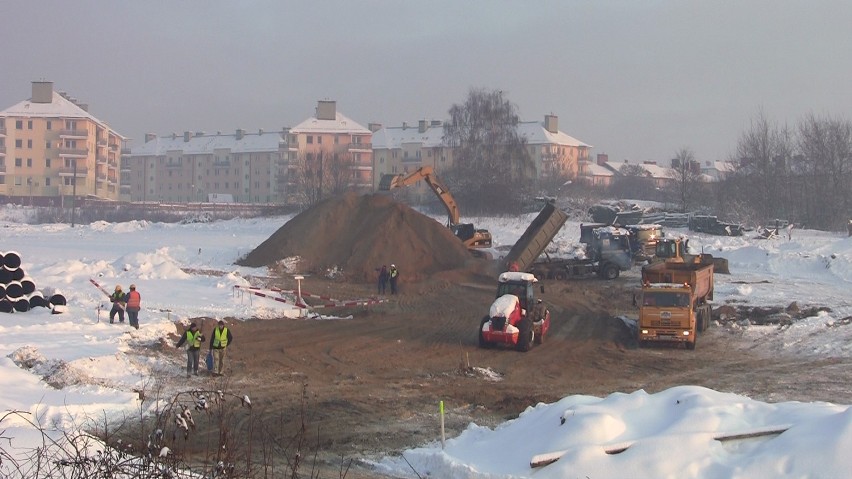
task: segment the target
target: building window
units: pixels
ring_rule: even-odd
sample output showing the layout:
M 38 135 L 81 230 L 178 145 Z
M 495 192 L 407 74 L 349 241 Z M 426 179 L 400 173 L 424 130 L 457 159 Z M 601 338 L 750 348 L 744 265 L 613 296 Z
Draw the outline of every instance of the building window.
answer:
M 337 144 L 339 144 L 339 135 L 335 135 L 334 139 L 334 143 Z
M 18 148 L 22 148 L 23 144 L 23 140 L 21 139 L 16 139 L 15 142 L 15 147 Z
M 51 143 L 50 141 L 46 141 L 45 144 L 45 148 L 47 149 L 51 149 Z
M 51 186 L 51 178 L 47 177 L 46 179 L 45 177 L 45 186 Z
M 52 122 L 49 120 L 47 120 L 46 123 L 46 128 L 47 130 L 51 130 L 52 128 Z
M 51 168 L 51 160 L 50 158 L 46 158 L 45 161 L 45 167 L 47 168 Z
M 27 127 L 28 130 L 32 130 L 33 128 L 33 122 L 32 120 L 28 120 Z
M 23 162 L 22 158 L 15 158 L 15 166 L 18 167 L 22 167 Z
M 322 144 L 322 136 L 318 135 L 317 138 L 317 142 L 318 144 Z
M 307 137 L 307 144 L 313 144 L 313 136 L 309 135 Z
M 32 139 L 28 139 L 27 142 L 27 148 L 31 149 L 33 144 L 33 143 Z
M 27 167 L 32 167 L 32 160 L 31 158 L 27 158 Z
M 21 120 L 17 120 L 16 123 L 16 129 L 18 130 L 22 130 L 23 128 L 23 121 Z

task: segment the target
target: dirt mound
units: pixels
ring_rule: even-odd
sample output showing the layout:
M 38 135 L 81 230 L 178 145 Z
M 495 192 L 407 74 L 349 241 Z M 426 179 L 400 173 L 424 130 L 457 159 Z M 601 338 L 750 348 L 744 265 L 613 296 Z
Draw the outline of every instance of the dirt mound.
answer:
M 384 195 L 358 195 L 353 193 L 323 201 L 293 218 L 236 264 L 253 267 L 271 266 L 282 259 L 296 256 L 300 256 L 299 271 L 306 273 L 320 273 L 335 267 L 342 269 L 343 276 L 352 281 L 372 281 L 377 277 L 376 268 L 394 263 L 400 271 L 400 282 L 417 281 L 438 272 L 464 267 L 471 257 L 468 251 L 449 229 L 432 219 Z

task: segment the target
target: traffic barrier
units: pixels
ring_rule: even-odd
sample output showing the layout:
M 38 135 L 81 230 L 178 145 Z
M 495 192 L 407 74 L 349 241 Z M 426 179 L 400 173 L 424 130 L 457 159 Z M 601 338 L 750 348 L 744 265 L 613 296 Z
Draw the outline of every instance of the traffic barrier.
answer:
M 302 309 L 319 309 L 324 308 L 347 307 L 368 306 L 387 302 L 387 299 L 377 299 L 377 298 L 353 300 L 337 300 L 308 293 L 301 292 L 302 296 L 321 298 L 330 301 L 325 303 L 316 305 L 309 305 L 303 302 L 299 304 L 298 299 L 294 301 L 290 301 L 282 297 L 264 293 L 264 288 L 235 285 L 234 289 L 241 289 L 248 293 L 256 296 L 268 298 L 279 302 L 292 304 Z M 267 290 L 277 293 L 292 294 L 299 296 L 299 291 L 291 291 L 272 288 Z

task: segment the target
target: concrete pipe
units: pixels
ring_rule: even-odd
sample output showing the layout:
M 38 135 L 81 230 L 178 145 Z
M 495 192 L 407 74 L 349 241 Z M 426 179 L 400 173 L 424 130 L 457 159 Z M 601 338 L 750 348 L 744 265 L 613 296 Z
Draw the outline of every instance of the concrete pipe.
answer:
M 29 304 L 31 309 L 38 307 L 47 307 L 48 303 L 41 292 L 36 291 L 29 295 L 28 298 Z
M 10 281 L 5 285 L 6 293 L 6 297 L 11 300 L 16 300 L 24 296 L 24 292 L 22 284 L 18 281 Z
M 10 313 L 14 312 L 14 308 L 12 302 L 9 300 L 5 298 L 1 299 L 0 300 L 0 312 L 5 313 Z
M 13 302 L 13 306 L 16 312 L 25 312 L 29 311 L 30 307 L 29 300 L 25 297 L 21 297 Z
M 3 267 L 9 270 L 19 269 L 21 265 L 21 259 L 20 255 L 16 252 L 12 251 L 6 251 L 3 256 Z
M 4 284 L 4 285 L 11 281 L 12 281 L 12 276 L 11 271 L 7 270 L 1 265 L 0 266 L 0 284 Z
M 12 281 L 20 281 L 27 276 L 22 268 L 17 268 L 15 269 L 9 270 L 10 275 Z
M 36 288 L 34 281 L 30 277 L 26 276 L 20 280 L 23 289 L 24 295 L 29 295 L 35 292 Z

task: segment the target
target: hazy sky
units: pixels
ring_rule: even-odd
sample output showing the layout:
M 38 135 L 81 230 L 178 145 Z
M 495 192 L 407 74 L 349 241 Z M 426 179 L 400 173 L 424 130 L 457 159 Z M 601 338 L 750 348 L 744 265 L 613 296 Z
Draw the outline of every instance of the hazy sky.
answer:
M 805 1 L 772 0 L 702 1 L 675 0 L 403 1 L 226 1 L 0 0 L 0 111 L 30 97 L 32 80 L 46 79 L 90 106 L 90 112 L 138 144 L 145 132 L 272 130 L 295 125 L 314 114 L 317 99 L 337 100 L 338 110 L 366 127 L 370 121 L 394 126 L 423 119 L 444 119 L 452 103 L 462 103 L 471 87 L 503 90 L 525 120 L 542 120 L 545 114 L 558 114 L 560 130 L 594 146 L 592 153 L 608 153 L 611 161 L 669 160 L 680 147 L 692 148 L 699 160 L 725 159 L 734 149 L 738 137 L 760 108 L 772 120 L 793 125 L 806 113 L 852 118 L 852 3 L 847 0 Z

